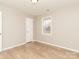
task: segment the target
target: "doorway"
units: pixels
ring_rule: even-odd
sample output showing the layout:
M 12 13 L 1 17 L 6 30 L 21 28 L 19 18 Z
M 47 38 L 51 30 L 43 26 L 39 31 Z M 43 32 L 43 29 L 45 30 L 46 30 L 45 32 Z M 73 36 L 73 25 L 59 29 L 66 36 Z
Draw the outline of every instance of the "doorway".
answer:
M 0 53 L 2 50 L 2 12 L 0 10 Z

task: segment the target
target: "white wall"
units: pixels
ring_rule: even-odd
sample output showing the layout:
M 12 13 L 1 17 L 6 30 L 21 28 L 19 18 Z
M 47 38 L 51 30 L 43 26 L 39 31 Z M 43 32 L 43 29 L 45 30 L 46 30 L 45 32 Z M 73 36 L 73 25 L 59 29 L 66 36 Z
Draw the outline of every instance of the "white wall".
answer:
M 67 47 L 72 49 L 77 50 L 79 51 L 79 6 L 72 6 L 74 7 L 64 8 L 63 8 L 55 12 L 55 28 L 54 29 L 55 31 L 54 36 L 55 34 L 55 39 L 53 40 L 54 44 L 61 45 L 59 46 Z
M 15 46 L 19 44 L 21 44 L 25 42 L 25 19 L 26 15 L 15 9 L 9 7 L 3 6 L 5 5 L 0 5 L 0 11 L 2 11 L 3 15 L 3 49 L 4 49 Z
M 48 42 L 52 43 L 53 35 L 50 35 L 52 36 L 42 34 L 42 22 L 41 17 L 38 17 L 38 18 L 34 20 L 34 34 L 35 32 L 34 36 L 34 40 L 38 40 L 46 42 Z
M 78 50 L 79 52 L 79 5 L 75 6 L 61 8 L 60 9 L 53 11 L 55 12 L 50 15 L 53 17 L 54 24 L 53 27 L 54 31 L 52 33 L 54 34 L 51 36 L 46 36 L 41 34 L 41 27 L 42 29 L 41 24 L 41 19 L 39 16 L 38 19 L 34 22 L 38 24 L 36 25 L 37 29 L 36 33 L 37 32 L 36 34 L 37 36 L 36 40 L 37 40 L 50 43 L 55 44 L 60 46 L 69 48 L 74 50 Z

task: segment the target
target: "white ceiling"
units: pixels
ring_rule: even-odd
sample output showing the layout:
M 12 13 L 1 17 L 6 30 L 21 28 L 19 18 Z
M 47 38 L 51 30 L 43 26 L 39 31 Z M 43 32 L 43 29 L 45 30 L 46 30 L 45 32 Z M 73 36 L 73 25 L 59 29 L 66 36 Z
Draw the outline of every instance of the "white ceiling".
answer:
M 53 13 L 53 9 L 54 10 L 61 7 L 73 4 L 79 3 L 79 0 L 39 0 L 37 4 L 35 5 L 34 6 L 31 2 L 31 0 L 0 0 L 0 3 L 2 3 L 9 6 L 14 7 L 21 10 L 26 13 L 30 15 L 37 16 L 37 15 L 41 15 L 50 14 L 52 11 Z

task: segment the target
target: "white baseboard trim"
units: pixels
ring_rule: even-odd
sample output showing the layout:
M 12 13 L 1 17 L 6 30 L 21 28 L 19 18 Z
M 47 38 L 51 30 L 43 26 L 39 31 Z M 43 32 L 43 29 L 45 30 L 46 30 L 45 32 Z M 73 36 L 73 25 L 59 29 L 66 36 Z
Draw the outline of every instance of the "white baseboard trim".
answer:
M 50 43 L 37 40 L 32 40 L 34 41 L 46 44 L 53 46 L 54 46 L 65 49 L 71 51 L 79 53 L 79 50 L 75 50 L 70 48 L 64 47 L 54 44 L 52 44 Z M 6 51 L 6 50 L 14 48 L 25 44 L 29 42 L 23 42 L 25 43 L 21 43 L 17 45 L 14 45 L 14 46 L 3 49 L 2 51 Z
M 53 46 L 54 46 L 65 49 L 71 51 L 78 53 L 79 53 L 79 50 L 75 50 L 70 48 L 64 47 L 54 44 L 53 44 L 46 42 L 41 41 L 37 40 L 33 40 L 35 41 L 46 44 Z
M 3 51 L 4 51 L 17 47 L 25 44 L 29 42 L 33 42 L 31 41 L 26 41 L 28 42 L 21 43 L 10 47 L 2 49 L 1 53 Z
M 2 49 L 2 51 L 5 51 L 16 47 L 26 44 L 26 42 L 22 43 L 21 43 L 10 47 Z

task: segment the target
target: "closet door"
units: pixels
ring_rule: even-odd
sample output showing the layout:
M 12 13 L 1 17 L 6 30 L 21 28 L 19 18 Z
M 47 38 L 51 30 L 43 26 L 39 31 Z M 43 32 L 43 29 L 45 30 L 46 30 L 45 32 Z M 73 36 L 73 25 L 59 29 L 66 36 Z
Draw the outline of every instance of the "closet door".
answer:
M 33 19 L 31 18 L 26 18 L 26 42 L 34 41 L 33 40 Z

